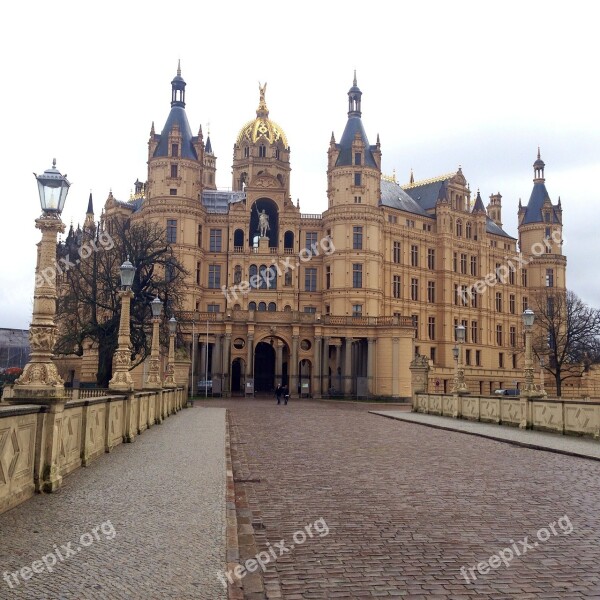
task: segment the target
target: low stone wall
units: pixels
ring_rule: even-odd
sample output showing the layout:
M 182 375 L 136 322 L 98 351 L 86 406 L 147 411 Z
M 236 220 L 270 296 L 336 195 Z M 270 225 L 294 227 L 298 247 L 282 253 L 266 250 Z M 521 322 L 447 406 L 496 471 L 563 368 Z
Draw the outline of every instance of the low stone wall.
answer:
M 85 466 L 102 454 L 110 451 L 120 443 L 134 441 L 135 437 L 185 406 L 187 400 L 182 387 L 157 391 L 146 391 L 84 399 L 71 400 L 51 406 L 41 405 L 0 405 L 0 513 L 10 509 L 32 496 L 35 492 L 52 491 L 57 488 L 47 489 L 47 481 L 58 481 L 58 487 L 62 478 L 81 466 Z
M 443 395 L 439 394 L 415 393 L 413 401 L 413 411 L 418 412 L 521 427 L 573 435 L 588 436 L 600 440 L 600 402 L 524 398 L 500 396 L 496 397 Z

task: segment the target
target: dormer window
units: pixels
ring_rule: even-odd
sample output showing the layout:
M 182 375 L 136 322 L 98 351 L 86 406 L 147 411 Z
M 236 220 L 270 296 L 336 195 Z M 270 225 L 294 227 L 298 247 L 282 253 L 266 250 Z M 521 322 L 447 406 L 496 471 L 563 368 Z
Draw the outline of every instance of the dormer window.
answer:
M 361 164 L 361 154 L 360 152 L 356 152 L 354 155 L 354 165 L 356 166 L 360 166 Z
M 550 214 L 549 212 L 545 212 L 544 214 L 544 218 L 545 222 L 550 222 Z
M 173 143 L 171 146 L 171 155 L 174 157 L 178 157 L 179 153 L 179 147 L 177 143 Z
M 247 146 L 245 147 L 244 148 L 244 158 L 248 158 L 250 154 L 249 147 Z
M 361 173 L 359 172 L 355 172 L 354 175 L 354 185 L 357 186 L 361 186 L 362 184 L 362 180 Z
M 265 158 L 266 156 L 266 147 L 265 145 L 261 145 L 259 148 L 259 157 L 261 158 Z

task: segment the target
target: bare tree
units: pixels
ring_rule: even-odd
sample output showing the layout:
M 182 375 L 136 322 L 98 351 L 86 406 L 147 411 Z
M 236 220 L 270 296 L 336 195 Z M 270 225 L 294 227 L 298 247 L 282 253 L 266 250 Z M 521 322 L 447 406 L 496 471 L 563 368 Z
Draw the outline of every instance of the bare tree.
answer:
M 558 397 L 562 395 L 562 385 L 565 380 L 578 377 L 593 364 L 600 364 L 600 310 L 588 306 L 572 291 L 559 291 L 548 287 L 545 291 L 535 296 L 533 309 L 536 314 L 536 326 L 533 344 L 535 354 L 539 357 L 547 357 L 545 368 L 554 378 Z
M 70 234 L 66 241 L 58 247 L 59 265 L 69 265 L 59 276 L 59 298 L 57 312 L 59 335 L 55 349 L 57 353 L 83 355 L 86 341 L 94 343 L 98 349 L 97 385 L 106 388 L 112 375 L 112 358 L 117 346 L 120 312 L 119 290 L 120 286 L 120 266 L 128 257 L 136 269 L 132 290 L 134 294 L 131 305 L 131 338 L 133 367 L 143 361 L 150 352 L 151 336 L 149 326 L 151 315 L 150 303 L 157 294 L 164 303 L 165 315 L 172 315 L 181 303 L 182 285 L 187 273 L 175 255 L 172 246 L 166 242 L 166 233 L 156 223 L 145 221 L 134 223 L 120 219 L 112 219 L 105 230 Z

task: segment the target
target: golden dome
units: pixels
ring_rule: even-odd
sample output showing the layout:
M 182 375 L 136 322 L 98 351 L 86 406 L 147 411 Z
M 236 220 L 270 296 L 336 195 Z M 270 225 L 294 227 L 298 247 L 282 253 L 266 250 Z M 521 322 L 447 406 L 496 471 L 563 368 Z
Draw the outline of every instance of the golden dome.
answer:
M 266 83 L 262 87 L 259 82 L 260 99 L 256 118 L 246 123 L 241 129 L 237 138 L 237 146 L 245 142 L 251 144 L 262 141 L 272 144 L 277 143 L 280 139 L 286 149 L 289 147 L 286 135 L 281 127 L 276 123 L 268 118 L 269 112 L 265 101 Z

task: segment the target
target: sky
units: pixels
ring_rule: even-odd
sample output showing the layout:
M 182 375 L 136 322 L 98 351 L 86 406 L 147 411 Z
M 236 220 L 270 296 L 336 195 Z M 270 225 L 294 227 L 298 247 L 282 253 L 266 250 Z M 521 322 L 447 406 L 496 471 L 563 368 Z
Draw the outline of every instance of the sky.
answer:
M 391 3 L 346 1 L 260 2 L 115 2 L 91 3 L 56 0 L 52 3 L 36 0 L 26 3 L 6 2 L 0 13 L 6 26 L 0 39 L 3 119 L 0 161 L 3 183 L 4 218 L 0 219 L 0 327 L 27 328 L 31 318 L 36 250 L 40 235 L 34 224 L 41 211 L 33 172 L 42 173 L 56 157 L 57 167 L 72 183 L 63 214 L 65 224 L 82 222 L 91 190 L 97 217 L 111 189 L 117 199 L 128 200 L 135 179 L 147 180 L 147 145 L 152 121 L 160 133 L 170 110 L 171 83 L 179 59 L 186 87 L 186 111 L 193 132 L 209 130 L 217 164 L 217 187 L 230 188 L 233 145 L 241 127 L 256 115 L 259 82 L 268 84 L 266 97 L 271 119 L 283 127 L 291 148 L 291 195 L 307 214 L 326 210 L 326 160 L 332 130 L 339 141 L 347 119 L 347 96 L 355 68 L 362 95 L 362 119 L 371 144 L 380 134 L 383 172 L 407 183 L 412 168 L 417 181 L 453 171 L 460 165 L 473 193 L 479 188 L 486 204 L 491 193 L 502 193 L 504 230 L 517 237 L 517 201 L 527 202 L 532 189 L 533 165 L 539 145 L 545 165 L 546 186 L 553 202 L 562 199 L 568 287 L 600 309 L 600 288 L 593 263 L 598 235 L 591 215 L 598 201 L 591 186 L 600 172 L 600 88 L 596 66 L 600 43 L 596 25 L 600 11 L 593 2 L 554 2 L 408 1 Z

